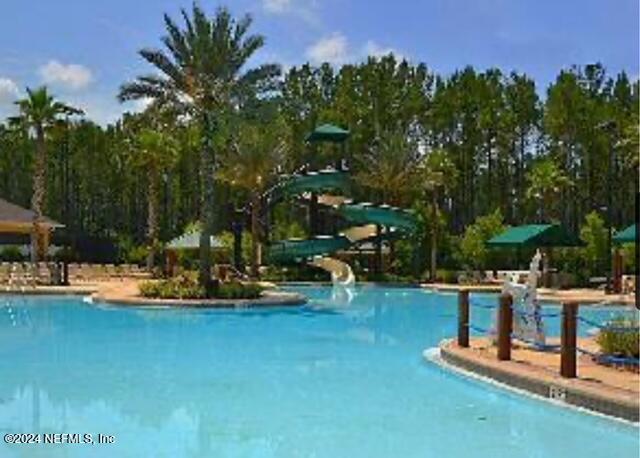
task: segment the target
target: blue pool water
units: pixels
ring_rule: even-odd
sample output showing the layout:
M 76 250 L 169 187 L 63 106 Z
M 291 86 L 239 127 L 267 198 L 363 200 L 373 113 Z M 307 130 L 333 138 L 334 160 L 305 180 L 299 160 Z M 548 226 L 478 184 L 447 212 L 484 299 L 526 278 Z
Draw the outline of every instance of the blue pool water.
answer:
M 362 287 L 351 297 L 332 297 L 331 288 L 296 288 L 312 298 L 308 307 L 289 309 L 221 311 L 209 310 L 150 310 L 94 306 L 71 298 L 0 298 L 0 432 L 107 434 L 115 436 L 114 445 L 55 444 L 9 445 L 0 442 L 0 457 L 370 457 L 474 457 L 509 458 L 532 457 L 638 457 L 638 428 L 517 395 L 453 374 L 421 359 L 422 351 L 456 332 L 456 297 L 409 289 Z M 474 311 L 474 319 L 486 326 L 491 312 Z M 606 318 L 610 311 L 594 311 L 591 318 Z M 479 296 L 473 300 L 490 301 L 495 297 Z

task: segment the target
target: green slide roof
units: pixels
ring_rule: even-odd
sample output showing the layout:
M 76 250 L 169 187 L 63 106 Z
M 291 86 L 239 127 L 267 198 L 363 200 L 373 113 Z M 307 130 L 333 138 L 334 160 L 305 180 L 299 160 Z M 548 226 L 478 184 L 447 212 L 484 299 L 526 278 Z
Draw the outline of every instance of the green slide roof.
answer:
M 630 243 L 636 243 L 636 237 L 637 225 L 633 224 L 622 231 L 617 233 L 613 238 L 614 242 L 619 244 Z
M 519 246 L 530 247 L 558 247 L 577 246 L 581 245 L 580 241 L 573 236 L 562 226 L 555 224 L 536 224 L 534 225 L 527 225 L 517 226 L 509 228 L 504 232 L 494 237 L 487 242 L 487 245 L 494 247 L 515 247 Z

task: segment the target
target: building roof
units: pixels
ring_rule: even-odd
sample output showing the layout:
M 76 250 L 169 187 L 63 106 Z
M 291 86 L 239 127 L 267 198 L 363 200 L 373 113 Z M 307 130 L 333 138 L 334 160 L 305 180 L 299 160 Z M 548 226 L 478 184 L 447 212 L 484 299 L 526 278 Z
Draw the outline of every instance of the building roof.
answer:
M 33 211 L 19 206 L 0 198 L 0 224 L 7 232 L 14 228 L 18 231 L 30 227 L 33 223 L 34 213 Z M 64 227 L 64 225 L 45 216 L 41 223 L 43 225 L 52 228 L 59 228 Z
M 534 225 L 527 225 L 517 226 L 509 228 L 504 232 L 494 237 L 487 242 L 487 245 L 494 247 L 515 247 L 519 246 L 532 247 L 548 247 L 577 246 L 581 245 L 580 241 L 566 230 L 563 226 L 556 224 L 536 224 Z

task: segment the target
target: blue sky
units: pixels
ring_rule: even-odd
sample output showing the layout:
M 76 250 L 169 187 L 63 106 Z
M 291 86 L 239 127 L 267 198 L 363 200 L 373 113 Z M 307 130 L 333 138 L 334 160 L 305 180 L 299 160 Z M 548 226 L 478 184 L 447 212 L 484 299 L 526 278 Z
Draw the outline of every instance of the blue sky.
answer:
M 328 60 L 336 64 L 364 59 L 368 55 L 393 51 L 412 60 L 424 62 L 434 70 L 445 74 L 470 64 L 482 69 L 493 66 L 527 73 L 537 81 L 541 93 L 563 67 L 600 61 L 613 73 L 624 70 L 636 79 L 640 73 L 639 54 L 639 8 L 637 0 L 335 0 L 230 0 L 225 3 L 235 14 L 250 12 L 255 18 L 254 31 L 265 35 L 268 42 L 256 61 L 276 61 L 288 66 L 310 61 Z M 122 106 L 114 99 L 120 83 L 150 69 L 136 54 L 141 47 L 158 46 L 163 33 L 162 12 L 176 16 L 181 6 L 191 7 L 190 0 L 111 0 L 102 2 L 82 0 L 2 0 L 0 20 L 0 117 L 12 111 L 12 101 L 24 91 L 24 87 L 47 83 L 58 97 L 85 109 L 91 118 L 102 123 L 113 120 L 132 106 Z M 201 0 L 200 4 L 209 12 L 222 3 L 209 0 Z

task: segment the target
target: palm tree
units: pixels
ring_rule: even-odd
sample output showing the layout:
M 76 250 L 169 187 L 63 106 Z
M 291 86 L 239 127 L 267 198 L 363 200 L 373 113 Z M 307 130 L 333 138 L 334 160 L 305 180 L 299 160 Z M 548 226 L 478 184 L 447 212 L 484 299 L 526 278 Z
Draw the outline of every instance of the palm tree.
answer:
M 260 255 L 261 232 L 259 217 L 262 210 L 262 194 L 280 172 L 278 168 L 284 161 L 287 149 L 286 131 L 282 123 L 277 122 L 266 124 L 246 124 L 238 133 L 232 144 L 224 165 L 219 172 L 218 176 L 224 181 L 248 191 L 250 196 L 251 212 L 251 233 L 252 239 L 251 262 L 251 276 L 257 278 L 259 274 L 258 269 L 261 262 Z
M 145 127 L 135 133 L 131 142 L 131 153 L 129 157 L 133 166 L 143 171 L 147 175 L 148 185 L 147 208 L 147 232 L 149 244 L 149 253 L 147 259 L 147 267 L 151 270 L 154 265 L 154 260 L 158 245 L 158 209 L 160 179 L 177 161 L 178 144 L 171 135 L 161 130 Z
M 78 114 L 82 114 L 82 111 L 57 101 L 48 91 L 47 87 L 43 86 L 34 90 L 27 88 L 27 97 L 15 102 L 19 109 L 19 116 L 10 118 L 10 122 L 33 132 L 35 136 L 36 153 L 33 182 L 33 190 L 31 202 L 31 206 L 33 213 L 33 227 L 31 237 L 31 256 L 32 262 L 36 263 L 45 257 L 45 244 L 40 229 L 40 225 L 43 219 L 43 210 L 46 194 L 46 179 L 47 155 L 46 134 L 49 129 L 61 121 L 61 116 Z
M 552 202 L 554 197 L 559 195 L 560 191 L 573 185 L 571 181 L 551 158 L 546 158 L 534 164 L 527 176 L 529 184 L 527 191 L 527 198 L 537 201 L 540 205 L 539 210 L 539 214 L 541 222 L 545 222 L 546 218 L 545 210 L 550 210 L 553 217 L 553 206 Z
M 167 35 L 161 39 L 167 50 L 144 49 L 139 52 L 146 61 L 153 65 L 160 74 L 144 75 L 121 87 L 119 97 L 120 101 L 150 98 L 161 104 L 169 104 L 181 110 L 199 124 L 202 135 L 202 142 L 199 165 L 203 189 L 200 201 L 200 211 L 203 224 L 200 241 L 200 270 L 199 281 L 209 296 L 214 293 L 215 283 L 211 281 L 210 240 L 214 223 L 214 177 L 216 165 L 214 142 L 220 126 L 227 118 L 231 112 L 254 100 L 257 95 L 269 93 L 277 88 L 277 78 L 280 74 L 280 66 L 273 64 L 265 64 L 249 70 L 245 69 L 247 62 L 264 43 L 264 38 L 259 35 L 246 35 L 253 21 L 248 14 L 237 20 L 232 17 L 227 9 L 220 7 L 212 18 L 208 18 L 200 7 L 194 3 L 191 14 L 182 9 L 183 28 L 179 27 L 168 15 L 163 16 Z
M 431 240 L 430 247 L 430 279 L 435 281 L 437 268 L 437 245 L 440 222 L 439 198 L 441 197 L 441 193 L 445 195 L 449 193 L 453 188 L 457 179 L 457 169 L 446 151 L 442 150 L 434 150 L 426 155 L 422 160 L 418 168 L 418 178 L 422 181 L 424 189 L 430 197 L 431 214 L 430 229 Z
M 356 181 L 377 193 L 380 202 L 400 206 L 410 193 L 413 181 L 412 179 L 419 156 L 419 149 L 416 141 L 410 134 L 401 130 L 396 130 L 375 139 L 372 147 L 364 153 L 358 164 L 358 171 L 355 175 Z M 376 245 L 376 273 L 382 274 L 382 246 L 381 229 L 378 225 L 378 235 Z
M 411 190 L 413 172 L 419 157 L 419 150 L 415 141 L 406 133 L 397 130 L 375 140 L 373 146 L 362 155 L 355 178 L 361 185 L 374 191 L 378 194 L 381 203 L 388 203 L 399 206 Z

